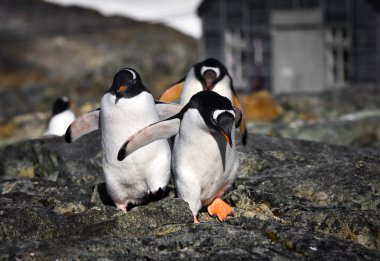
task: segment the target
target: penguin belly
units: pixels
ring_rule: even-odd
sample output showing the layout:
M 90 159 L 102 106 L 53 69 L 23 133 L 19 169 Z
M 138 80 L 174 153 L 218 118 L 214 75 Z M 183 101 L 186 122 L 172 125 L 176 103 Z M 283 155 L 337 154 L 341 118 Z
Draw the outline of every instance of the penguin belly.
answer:
M 66 110 L 53 116 L 52 117 L 49 122 L 47 132 L 46 130 L 45 135 L 54 135 L 61 136 L 65 134 L 66 130 L 71 123 L 75 120 L 75 116 L 73 112 L 70 110 Z
M 188 202 L 193 215 L 197 214 L 202 205 L 213 200 L 216 196 L 220 197 L 222 195 L 217 195 L 220 191 L 228 188 L 236 178 L 238 165 L 238 157 L 235 148 L 235 143 L 233 140 L 233 147 L 230 147 L 219 132 L 212 135 L 203 123 L 199 127 L 195 122 L 204 122 L 198 113 L 185 114 L 181 122 L 180 130 L 175 139 L 172 158 L 173 172 L 175 179 L 178 196 Z M 222 145 L 218 147 L 218 143 Z
M 125 206 L 130 203 L 137 204 L 141 202 L 149 192 L 155 192 L 160 188 L 164 189 L 169 181 L 171 156 L 170 150 L 167 140 L 162 140 L 156 141 L 146 146 L 123 161 L 117 161 L 117 153 L 125 140 L 131 135 L 141 129 L 160 120 L 155 109 L 153 97 L 148 92 L 143 92 L 138 95 L 129 99 L 120 99 L 115 103 L 116 97 L 108 93 L 102 98 L 100 115 L 101 123 L 103 160 L 102 163 L 107 190 L 116 205 L 121 205 Z

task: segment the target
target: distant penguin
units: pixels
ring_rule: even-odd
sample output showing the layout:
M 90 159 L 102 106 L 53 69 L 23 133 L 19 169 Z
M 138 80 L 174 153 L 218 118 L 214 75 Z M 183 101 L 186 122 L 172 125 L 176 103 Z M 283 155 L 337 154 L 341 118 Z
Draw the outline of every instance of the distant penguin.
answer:
M 229 99 L 211 91 L 201 91 L 193 96 L 179 113 L 169 118 L 146 127 L 130 137 L 122 146 L 118 154 L 118 160 L 128 159 L 138 152 L 140 148 L 157 140 L 169 138 L 175 136 L 172 155 L 172 166 L 176 187 L 177 195 L 188 203 L 194 216 L 194 223 L 198 223 L 197 215 L 202 206 L 208 206 L 209 215 L 216 215 L 222 222 L 234 210 L 220 198 L 236 179 L 239 162 L 234 139 L 235 129 L 241 122 L 241 111 L 232 105 Z
M 75 114 L 71 111 L 70 107 L 71 101 L 68 97 L 64 96 L 63 96 L 61 97 L 60 97 L 55 101 L 53 105 L 52 114 L 49 120 L 47 129 L 44 135 L 55 135 L 60 136 L 64 135 L 67 128 L 75 119 Z
M 216 92 L 221 95 L 226 97 L 237 107 L 242 111 L 242 107 L 233 85 L 233 81 L 226 67 L 218 60 L 214 58 L 209 58 L 192 66 L 186 76 L 172 85 L 161 95 L 160 100 L 166 102 L 172 102 L 179 99 L 179 103 L 183 105 L 189 102 L 189 101 L 193 95 L 203 90 L 207 90 Z M 247 143 L 247 133 L 244 113 L 243 115 L 240 127 L 241 138 L 244 145 Z
M 138 73 L 130 68 L 123 68 L 116 73 L 110 88 L 102 97 L 100 109 L 95 110 L 85 114 L 74 122 L 68 129 L 65 136 L 67 142 L 71 142 L 79 137 L 100 127 L 102 136 L 102 153 L 103 157 L 102 164 L 107 190 L 117 208 L 126 213 L 128 204 L 139 204 L 149 196 L 163 197 L 170 175 L 171 151 L 167 140 L 162 140 L 152 143 L 123 162 L 117 161 L 117 151 L 126 139 L 135 132 L 147 126 L 160 120 L 157 108 L 168 108 L 161 103 L 156 106 L 153 96 L 144 85 Z M 178 112 L 182 107 L 177 105 L 168 106 Z M 169 108 L 169 116 L 175 114 Z

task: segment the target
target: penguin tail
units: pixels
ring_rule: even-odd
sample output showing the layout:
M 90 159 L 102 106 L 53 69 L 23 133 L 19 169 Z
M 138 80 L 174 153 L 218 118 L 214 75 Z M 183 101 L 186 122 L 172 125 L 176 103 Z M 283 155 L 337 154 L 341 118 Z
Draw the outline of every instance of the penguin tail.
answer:
M 213 201 L 208 207 L 207 209 L 209 214 L 212 216 L 217 216 L 220 221 L 224 221 L 227 217 L 229 215 L 233 213 L 233 211 L 232 207 L 231 207 L 220 198 L 217 198 L 213 200 Z

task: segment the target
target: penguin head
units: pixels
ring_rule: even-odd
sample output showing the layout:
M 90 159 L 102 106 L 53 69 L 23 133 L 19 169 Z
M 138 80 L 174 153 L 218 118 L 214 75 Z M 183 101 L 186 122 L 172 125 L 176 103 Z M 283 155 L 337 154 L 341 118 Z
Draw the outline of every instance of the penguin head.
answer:
M 66 96 L 62 96 L 58 98 L 54 102 L 52 110 L 52 114 L 53 116 L 58 114 L 64 111 L 70 109 L 71 99 Z
M 122 68 L 115 74 L 112 85 L 111 86 L 109 92 L 116 95 L 117 99 L 117 100 L 121 98 L 130 98 L 135 96 L 146 89 L 142 82 L 142 81 L 139 74 L 134 70 L 130 68 Z
M 194 95 L 190 100 L 188 105 L 189 109 L 192 108 L 197 109 L 202 117 L 210 132 L 216 132 L 221 134 L 230 145 L 232 148 L 232 136 L 231 138 L 232 129 L 235 128 L 236 123 L 235 122 L 236 115 L 235 114 L 235 110 L 230 100 L 227 98 L 218 94 L 218 93 L 211 91 L 201 91 Z
M 202 84 L 204 90 L 212 90 L 215 86 L 221 79 L 228 74 L 228 72 L 225 66 L 218 60 L 214 58 L 209 58 L 199 63 L 194 66 L 195 74 L 198 79 Z

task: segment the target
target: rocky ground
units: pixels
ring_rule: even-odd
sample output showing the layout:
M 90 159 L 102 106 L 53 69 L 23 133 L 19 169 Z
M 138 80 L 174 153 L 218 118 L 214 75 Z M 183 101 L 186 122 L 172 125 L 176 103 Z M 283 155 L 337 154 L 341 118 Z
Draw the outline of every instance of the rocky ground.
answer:
M 156 97 L 169 85 L 183 77 L 192 64 L 198 60 L 197 40 L 164 25 L 139 22 L 128 18 L 115 16 L 105 17 L 95 11 L 77 7 L 64 7 L 38 0 L 1 0 L 0 6 L 0 145 L 7 144 L 27 139 L 40 137 L 46 129 L 53 102 L 60 96 L 65 95 L 71 97 L 73 101 L 72 108 L 77 116 L 93 108 L 112 83 L 113 76 L 118 69 L 124 67 L 134 67 L 140 74 L 144 83 Z
M 241 164 L 238 178 L 233 187 L 224 197 L 234 208 L 234 216 L 221 223 L 202 211 L 199 225 L 194 225 L 187 204 L 174 196 L 173 192 L 163 200 L 134 208 L 127 214 L 120 213 L 115 207 L 108 205 L 102 184 L 100 141 L 99 133 L 92 133 L 71 144 L 65 144 L 62 137 L 31 140 L 0 148 L 0 260 L 71 260 L 110 259 L 163 260 L 192 259 L 229 260 L 257 259 L 262 260 L 298 259 L 327 260 L 380 260 L 380 152 L 375 149 L 354 149 L 349 147 L 255 135 L 249 135 L 249 146 L 238 148 Z
M 346 88 L 327 91 L 316 94 L 294 94 L 296 93 L 277 95 L 272 97 L 272 102 L 257 102 L 255 106 L 255 94 L 248 96 L 242 96 L 242 101 L 246 103 L 245 109 L 255 109 L 256 115 L 260 120 L 252 121 L 248 121 L 248 128 L 251 133 L 260 133 L 278 137 L 310 140 L 339 145 L 348 145 L 356 147 L 361 147 L 376 146 L 380 149 L 380 90 L 379 86 L 356 85 Z M 277 118 L 272 117 L 276 114 Z M 273 111 L 277 110 L 277 114 Z
M 132 67 L 139 71 L 144 82 L 155 95 L 159 95 L 168 85 L 182 78 L 192 64 L 196 61 L 198 57 L 196 40 L 173 29 L 159 24 L 150 24 L 123 17 L 114 16 L 106 17 L 95 11 L 77 7 L 64 7 L 48 3 L 41 0 L 1 0 L 0 6 L 0 124 L 6 121 L 10 121 L 14 116 L 34 112 L 46 112 L 51 110 L 51 106 L 55 99 L 62 95 L 71 96 L 79 106 L 87 102 L 99 102 L 99 97 L 111 86 L 113 76 L 118 69 L 124 67 Z
M 157 95 L 171 82 L 182 76 L 197 57 L 195 40 L 161 25 L 150 25 L 119 17 L 106 18 L 95 12 L 79 8 L 66 8 L 48 4 L 38 0 L 6 0 L 0 2 L 0 135 L 0 260 L 93 260 L 138 259 L 170 260 L 185 259 L 236 260 L 256 259 L 261 260 L 305 259 L 320 260 L 380 260 L 380 89 L 375 86 L 359 86 L 312 95 L 296 94 L 273 96 L 268 94 L 253 98 L 253 93 L 242 99 L 248 115 L 264 121 L 248 121 L 249 145 L 238 147 L 241 165 L 238 178 L 233 187 L 224 197 L 234 208 L 234 215 L 222 223 L 202 212 L 199 225 L 194 225 L 191 213 L 186 203 L 174 197 L 173 185 L 168 197 L 157 202 L 136 207 L 126 214 L 121 213 L 111 204 L 105 192 L 101 166 L 100 137 L 98 131 L 86 136 L 71 144 L 66 144 L 61 137 L 34 139 L 42 134 L 47 122 L 51 102 L 59 95 L 68 94 L 76 100 L 74 108 L 77 115 L 96 107 L 114 72 L 119 66 L 132 66 L 141 71 L 144 81 Z M 295 140 L 300 138 L 323 142 Z

